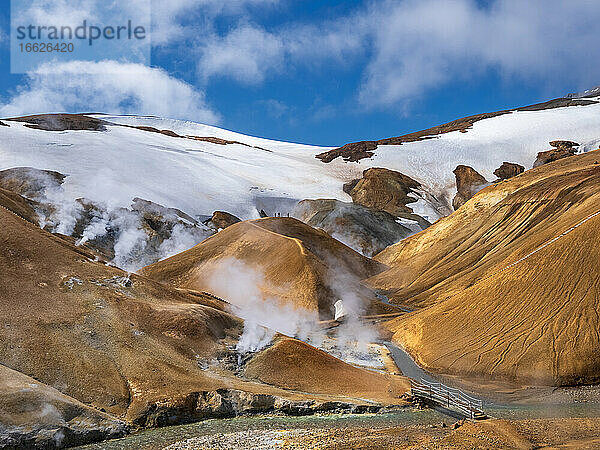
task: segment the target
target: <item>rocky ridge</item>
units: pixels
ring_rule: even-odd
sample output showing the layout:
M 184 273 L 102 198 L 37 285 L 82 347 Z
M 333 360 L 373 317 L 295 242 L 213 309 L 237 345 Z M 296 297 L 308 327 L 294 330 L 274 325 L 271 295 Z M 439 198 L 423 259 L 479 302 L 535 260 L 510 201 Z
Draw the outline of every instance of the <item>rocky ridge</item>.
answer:
M 224 229 L 241 221 L 239 218 L 229 213 L 222 211 L 215 211 L 210 219 L 203 222 L 205 226 L 206 225 L 212 228 L 216 231 Z
M 494 171 L 494 175 L 496 175 L 499 180 L 505 180 L 511 178 L 520 174 L 525 171 L 525 167 L 515 163 L 504 162 L 499 168 Z
M 570 141 L 557 140 L 549 142 L 554 149 L 538 153 L 537 158 L 533 166 L 534 168 L 561 159 L 573 156 L 577 153 L 577 149 L 574 147 L 579 147 L 580 144 Z
M 421 229 L 418 222 L 414 220 L 412 230 L 399 222 L 397 218 L 385 211 L 378 210 L 352 203 L 346 203 L 330 199 L 320 199 L 316 200 L 303 200 L 292 211 L 291 216 L 300 220 L 313 227 L 322 229 L 333 237 L 366 256 L 370 257 L 378 253 L 388 246 L 393 244 Z
M 495 112 L 480 114 L 459 119 L 424 130 L 397 137 L 393 137 L 374 141 L 363 141 L 347 144 L 341 147 L 330 150 L 317 155 L 315 157 L 326 163 L 329 163 L 339 157 L 348 162 L 356 162 L 373 156 L 378 146 L 391 145 L 399 145 L 406 143 L 424 140 L 433 139 L 438 135 L 457 131 L 465 133 L 477 122 L 483 120 L 504 115 L 517 111 L 536 111 L 566 107 L 591 105 L 597 103 L 596 101 L 588 98 L 572 98 L 567 97 L 556 99 L 541 103 L 523 107 Z M 588 96 L 593 96 L 593 93 Z

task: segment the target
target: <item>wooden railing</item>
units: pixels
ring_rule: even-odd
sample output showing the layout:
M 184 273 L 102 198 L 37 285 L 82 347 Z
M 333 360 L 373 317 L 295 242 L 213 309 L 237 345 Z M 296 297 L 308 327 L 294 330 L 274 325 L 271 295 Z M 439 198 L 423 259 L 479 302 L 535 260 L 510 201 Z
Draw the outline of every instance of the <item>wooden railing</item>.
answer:
M 423 379 L 419 381 L 411 379 L 411 394 L 415 397 L 420 398 L 452 410 L 456 410 L 467 417 L 473 419 L 483 419 L 487 417 L 483 410 L 483 401 L 470 396 L 459 390 L 448 387 L 440 383 L 433 383 Z

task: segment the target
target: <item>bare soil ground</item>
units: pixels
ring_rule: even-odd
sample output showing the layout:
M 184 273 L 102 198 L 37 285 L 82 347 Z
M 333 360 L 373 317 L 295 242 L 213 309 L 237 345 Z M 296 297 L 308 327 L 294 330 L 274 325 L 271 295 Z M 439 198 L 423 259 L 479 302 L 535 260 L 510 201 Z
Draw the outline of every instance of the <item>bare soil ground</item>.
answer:
M 385 448 L 408 449 L 521 449 L 566 448 L 578 449 L 587 448 L 597 448 L 600 444 L 600 437 L 597 430 L 600 425 L 600 419 L 537 419 L 516 421 L 490 420 L 476 423 L 467 422 L 455 429 L 451 423 L 448 427 L 436 426 L 409 426 L 366 428 L 359 427 L 329 428 L 294 430 L 278 430 L 258 432 L 251 430 L 221 435 L 192 438 L 166 447 L 171 450 L 194 449 L 250 449 L 254 448 L 275 449 L 378 449 Z
M 322 320 L 333 319 L 334 313 L 333 305 L 339 297 L 335 290 L 350 289 L 372 306 L 372 313 L 393 312 L 394 306 L 386 307 L 376 300 L 373 292 L 360 285 L 359 281 L 385 269 L 384 265 L 363 256 L 323 232 L 292 218 L 267 218 L 236 223 L 189 250 L 144 268 L 141 273 L 150 278 L 177 287 L 211 292 L 223 296 L 213 280 L 230 272 L 234 261 L 265 275 L 264 281 L 260 287 L 266 297 L 274 297 L 296 308 L 317 312 Z
M 247 365 L 245 369 L 245 375 L 250 378 L 254 378 L 271 385 L 293 390 L 338 395 L 342 393 L 347 396 L 372 399 L 387 404 L 398 404 L 405 403 L 399 399 L 410 387 L 408 380 L 403 377 L 380 373 L 370 370 L 355 367 L 337 359 L 323 351 L 317 350 L 300 341 L 282 338 L 271 347 L 253 358 Z
M 437 373 L 495 380 L 505 380 L 527 385 L 576 385 L 598 383 L 600 371 L 599 346 L 600 269 L 597 262 L 600 258 L 600 250 L 596 243 L 600 234 L 600 151 L 594 151 L 545 165 L 484 189 L 452 215 L 442 219 L 426 230 L 387 249 L 375 258 L 392 268 L 368 280 L 371 285 L 390 292 L 391 301 L 421 306 L 421 310 L 390 321 L 388 327 L 394 334 L 394 340 L 410 352 L 419 365 Z

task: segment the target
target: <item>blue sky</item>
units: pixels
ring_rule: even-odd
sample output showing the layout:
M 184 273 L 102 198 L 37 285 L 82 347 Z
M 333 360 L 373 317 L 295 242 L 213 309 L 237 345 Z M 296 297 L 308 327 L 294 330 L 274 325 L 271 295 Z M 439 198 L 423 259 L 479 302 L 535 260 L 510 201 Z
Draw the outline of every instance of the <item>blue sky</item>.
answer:
M 600 84 L 600 62 L 595 53 L 600 43 L 595 24 L 600 23 L 600 10 L 596 0 L 486 0 L 383 0 L 355 1 L 271 0 L 173 0 L 152 3 L 153 32 L 152 63 L 148 69 L 122 60 L 96 63 L 58 63 L 26 75 L 10 75 L 10 1 L 0 0 L 0 116 L 52 111 L 93 111 L 152 114 L 210 123 L 247 134 L 292 141 L 332 146 L 358 140 L 377 139 L 411 132 L 468 115 L 538 102 Z M 73 19 L 74 11 L 96 17 L 108 0 L 33 0 L 33 4 L 66 22 Z M 128 5 L 145 5 L 148 0 L 131 0 Z

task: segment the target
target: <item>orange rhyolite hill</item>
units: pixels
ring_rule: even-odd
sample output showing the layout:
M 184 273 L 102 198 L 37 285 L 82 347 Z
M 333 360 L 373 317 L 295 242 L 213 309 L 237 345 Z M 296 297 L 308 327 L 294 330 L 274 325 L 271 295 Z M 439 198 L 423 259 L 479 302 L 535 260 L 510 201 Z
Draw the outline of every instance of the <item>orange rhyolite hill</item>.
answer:
M 594 383 L 600 381 L 600 244 L 600 150 L 545 165 L 484 189 L 452 215 L 442 219 L 426 230 L 383 251 L 375 258 L 392 268 L 368 280 L 370 285 L 388 291 L 393 301 L 423 307 L 417 312 L 388 323 L 394 334 L 394 340 L 406 348 L 424 367 L 440 372 L 515 379 L 555 385 Z

